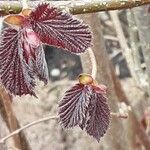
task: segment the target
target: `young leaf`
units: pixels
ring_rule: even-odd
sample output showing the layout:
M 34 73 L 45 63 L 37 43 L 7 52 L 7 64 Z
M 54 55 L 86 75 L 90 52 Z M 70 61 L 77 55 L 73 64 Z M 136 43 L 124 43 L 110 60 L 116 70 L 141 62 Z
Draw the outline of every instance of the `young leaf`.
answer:
M 2 35 L 0 43 L 0 76 L 2 84 L 4 85 L 6 89 L 15 95 L 19 95 L 28 94 L 35 95 L 34 91 L 33 93 L 33 88 L 35 85 L 35 83 L 33 77 L 33 72 L 29 65 L 26 62 L 24 58 L 23 60 L 23 50 L 21 44 L 21 39 L 20 32 L 16 31 L 15 29 L 7 28 L 2 31 Z
M 79 20 L 76 19 L 71 15 L 67 13 L 62 12 L 57 9 L 53 7 L 48 4 L 40 4 L 32 13 L 31 11 L 30 17 L 29 19 L 33 29 L 38 35 L 42 42 L 46 44 L 62 48 L 74 53 L 79 53 L 83 52 L 90 46 L 91 40 L 91 34 L 88 26 L 84 24 Z
M 27 62 L 28 64 L 29 59 L 31 59 L 33 64 L 33 66 L 32 66 L 35 73 L 41 81 L 42 80 L 46 85 L 48 82 L 48 71 L 47 64 L 45 58 L 44 50 L 43 49 L 42 44 L 39 39 L 36 33 L 30 28 L 25 28 L 25 26 L 22 30 L 22 34 L 21 32 L 22 38 L 22 44 L 24 45 L 23 47 L 24 51 L 24 55 Z
M 76 85 L 72 87 L 72 88 L 67 91 L 66 91 L 65 95 L 61 101 L 60 102 L 59 107 L 59 111 L 60 121 L 63 126 L 68 128 L 69 127 L 73 127 L 80 124 L 84 121 L 88 107 L 90 101 L 91 89 L 89 86 L 87 86 L 80 84 L 76 84 Z
M 30 9 L 24 9 L 20 15 L 12 15 L 5 18 L 3 21 L 12 27 L 17 27 L 18 31 L 12 28 L 8 28 L 3 31 L 0 43 L 0 64 L 1 62 L 0 70 L 1 76 L 0 74 L 1 81 L 7 90 L 8 90 L 15 95 L 19 95 L 28 94 L 35 95 L 34 91 L 35 83 L 35 75 L 47 85 L 48 79 L 48 72 L 44 54 L 42 46 L 42 42 L 47 44 L 66 49 L 71 52 L 77 53 L 84 52 L 86 48 L 90 47 L 91 39 L 91 34 L 89 29 L 87 25 L 85 25 L 80 21 L 74 18 L 70 14 L 64 13 L 51 6 L 48 4 L 41 4 L 33 11 Z
M 48 80 L 47 66 L 45 60 L 44 54 L 41 43 L 36 35 L 31 28 L 24 28 L 17 31 L 15 29 L 7 28 L 3 30 L 1 39 L 0 44 L 0 76 L 2 84 L 4 85 L 6 89 L 15 95 L 19 95 L 20 96 L 24 94 L 28 94 L 36 96 L 33 90 L 34 90 L 35 84 L 35 80 L 34 78 L 36 74 L 38 76 L 40 80 L 43 80 L 46 84 Z
M 23 29 L 22 35 L 23 39 L 22 40 L 25 46 L 24 47 L 24 56 L 27 56 L 24 58 L 30 58 L 31 56 L 32 60 L 33 66 L 35 73 L 41 81 L 42 80 L 46 85 L 48 82 L 48 71 L 47 64 L 45 58 L 45 54 L 41 43 L 36 33 L 30 28 L 23 28 L 22 31 Z
M 99 93 L 93 93 L 92 97 L 91 98 L 88 110 L 89 110 L 89 118 L 87 122 L 86 127 L 85 129 L 87 133 L 97 139 L 98 142 L 100 139 L 105 133 L 108 128 L 110 121 L 110 112 L 109 107 L 106 101 L 106 97 Z
M 100 139 L 105 133 L 108 128 L 110 121 L 110 112 L 109 107 L 106 100 L 107 100 L 106 96 L 106 86 L 102 85 L 98 85 L 96 81 L 91 76 L 87 74 L 81 74 L 78 79 L 80 83 L 75 85 L 69 90 L 66 93 L 59 105 L 59 115 L 61 123 L 64 127 L 73 127 L 77 125 L 83 130 L 84 129 L 89 135 L 94 137 L 99 142 Z
M 40 80 L 44 82 L 46 84 L 47 84 L 49 79 L 47 78 L 49 78 L 48 75 L 48 71 L 47 64 L 45 59 L 45 55 L 42 45 L 35 51 L 35 59 L 36 57 L 35 66 L 35 71 L 39 79 Z

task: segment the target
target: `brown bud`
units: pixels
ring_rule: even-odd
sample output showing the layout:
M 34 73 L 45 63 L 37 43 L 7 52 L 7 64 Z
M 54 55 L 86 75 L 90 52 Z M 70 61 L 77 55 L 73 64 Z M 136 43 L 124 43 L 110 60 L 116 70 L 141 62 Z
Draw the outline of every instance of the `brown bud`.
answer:
M 4 22 L 10 25 L 12 25 L 21 26 L 24 20 L 24 17 L 21 15 L 10 15 L 4 19 Z

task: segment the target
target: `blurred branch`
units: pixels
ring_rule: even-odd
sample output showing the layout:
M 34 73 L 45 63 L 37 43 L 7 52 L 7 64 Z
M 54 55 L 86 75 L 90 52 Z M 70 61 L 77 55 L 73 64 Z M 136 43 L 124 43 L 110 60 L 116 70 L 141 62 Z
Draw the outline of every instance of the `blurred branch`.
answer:
M 59 119 L 59 117 L 57 116 L 48 116 L 43 118 L 42 118 L 38 120 L 32 122 L 26 125 L 25 125 L 22 127 L 14 131 L 8 135 L 1 139 L 0 140 L 0 144 L 5 142 L 5 141 L 11 137 L 12 137 L 24 130 L 28 128 L 43 122 L 51 120 Z M 119 118 L 128 118 L 123 116 L 125 115 L 120 114 L 120 112 L 115 113 L 113 112 L 112 111 L 111 116 L 113 116 Z
M 122 52 L 125 57 L 128 64 L 128 66 L 132 76 L 136 83 L 136 85 L 140 85 L 139 82 L 142 72 L 142 70 L 139 65 L 140 65 L 139 59 L 137 55 L 138 55 L 138 50 L 136 45 L 135 47 L 135 42 L 137 42 L 133 34 L 134 34 L 133 31 L 129 31 L 131 32 L 130 34 L 130 38 L 132 41 L 131 46 L 133 47 L 129 48 L 129 47 L 122 28 L 118 15 L 118 11 L 117 10 L 115 11 L 111 11 L 110 14 L 111 17 L 114 25 L 114 27 L 116 31 L 117 35 L 122 51 Z M 131 17 L 129 23 L 131 24 Z M 139 62 L 138 63 L 138 64 L 135 63 Z M 132 23 L 133 24 L 133 20 Z M 131 26 L 133 27 L 133 25 Z
M 128 148 L 135 149 L 136 141 L 136 134 L 140 140 L 145 148 L 145 150 L 149 150 L 150 144 L 150 140 L 144 129 L 139 122 L 135 113 L 134 109 L 131 106 L 132 111 L 129 111 L 129 116 L 127 121 L 125 125 L 125 128 L 128 139 L 130 143 L 130 147 Z M 110 65 L 111 73 L 114 84 L 114 86 L 118 99 L 120 102 L 124 102 L 126 105 L 130 106 L 130 103 L 123 89 L 119 79 L 118 78 L 115 73 L 114 69 L 112 65 Z
M 14 114 L 12 107 L 12 97 L 7 93 L 6 92 L 1 86 L 0 89 L 0 100 L 1 110 L 1 114 L 10 132 L 12 132 L 18 128 L 20 127 L 17 119 Z M 23 133 L 21 134 L 15 135 L 13 138 L 15 147 L 16 147 L 22 150 L 31 150 L 27 140 L 24 134 Z
M 113 0 L 95 0 L 97 1 L 90 0 L 86 2 L 81 0 L 76 0 L 78 1 L 45 1 L 55 6 L 60 8 L 61 9 L 65 9 L 70 12 L 70 13 L 75 15 L 76 14 L 80 14 L 91 13 L 95 12 L 113 10 L 120 9 L 124 9 L 131 8 L 143 5 L 150 4 L 150 0 Z M 22 7 L 21 3 L 17 1 L 0 1 L 0 15 L 6 15 L 15 13 L 19 13 L 21 11 Z M 28 2 L 28 4 L 30 7 L 34 7 L 40 3 L 42 3 L 39 1 L 35 1 L 37 2 Z
M 140 43 L 142 48 L 142 51 L 143 53 L 146 66 L 147 79 L 148 83 L 148 87 L 149 97 L 150 95 L 150 13 L 148 11 L 149 8 L 147 7 L 142 7 L 134 9 L 134 12 L 136 23 L 138 30 L 140 39 Z
M 14 131 L 5 137 L 1 139 L 0 138 L 0 143 L 4 143 L 7 139 L 14 136 L 20 132 L 30 127 L 40 123 L 43 122 L 54 119 L 58 119 L 58 116 L 47 116 L 49 117 L 45 117 L 41 119 L 34 121 L 18 129 Z
M 133 12 L 133 10 L 129 10 L 128 12 L 127 10 L 127 17 L 129 29 L 129 36 L 131 48 L 131 55 L 133 64 L 132 69 L 134 72 L 134 77 L 138 86 L 144 90 L 146 86 L 146 85 L 145 82 L 146 84 L 144 73 L 141 67 L 141 62 L 139 50 L 139 47 L 138 42 L 139 44 L 138 35 L 138 29 L 136 25 L 135 18 Z

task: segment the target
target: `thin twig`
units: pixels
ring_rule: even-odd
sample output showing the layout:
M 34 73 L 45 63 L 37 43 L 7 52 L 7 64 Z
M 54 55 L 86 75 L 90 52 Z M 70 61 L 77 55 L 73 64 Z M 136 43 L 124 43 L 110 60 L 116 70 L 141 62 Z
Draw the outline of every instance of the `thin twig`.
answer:
M 30 127 L 40 123 L 43 122 L 54 119 L 58 119 L 58 116 L 49 116 L 45 117 L 41 119 L 34 121 L 18 129 L 14 131 L 8 135 L 1 139 L 0 138 L 0 143 L 4 143 L 7 139 L 13 136 L 26 129 Z
M 91 61 L 92 69 L 91 75 L 93 78 L 94 80 L 96 78 L 97 70 L 97 65 L 95 56 L 92 49 L 90 47 L 88 50 L 89 56 Z
M 150 0 L 106 0 L 92 0 L 86 1 L 78 0 L 74 2 L 70 1 L 44 1 L 58 7 L 60 7 L 60 9 L 65 9 L 69 10 L 71 14 L 80 14 L 91 13 L 95 12 L 113 10 L 122 9 L 126 9 L 135 7 L 143 5 L 150 4 Z M 10 13 L 17 13 L 21 11 L 22 7 L 20 3 L 21 2 L 15 1 L 0 1 L 0 15 L 6 15 Z M 34 2 L 28 2 L 28 4 L 30 7 L 34 7 L 40 3 L 41 3 L 41 1 L 38 1 Z
M 122 52 L 126 59 L 129 69 L 134 80 L 137 81 L 136 76 L 134 69 L 134 64 L 132 56 L 131 50 L 128 45 L 127 42 L 127 41 L 124 34 L 120 21 L 118 16 L 118 12 L 117 10 L 115 11 L 111 11 L 110 14 L 112 20 L 114 25 L 115 31 L 116 29 L 117 36 L 119 40 L 120 45 L 122 50 Z
M 49 116 L 42 118 L 38 120 L 32 122 L 26 125 L 25 125 L 22 127 L 14 131 L 8 135 L 1 139 L 0 138 L 0 143 L 4 143 L 6 140 L 15 135 L 28 128 L 43 122 L 48 121 L 53 119 L 57 119 L 60 117 L 56 116 Z M 120 115 L 120 113 L 117 113 L 111 112 L 110 115 L 118 118 L 127 118 L 125 117 Z

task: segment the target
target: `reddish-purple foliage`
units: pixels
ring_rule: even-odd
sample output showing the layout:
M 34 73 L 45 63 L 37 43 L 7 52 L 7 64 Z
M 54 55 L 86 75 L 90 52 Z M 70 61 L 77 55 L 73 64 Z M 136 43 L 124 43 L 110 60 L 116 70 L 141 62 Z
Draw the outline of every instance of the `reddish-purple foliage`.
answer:
M 72 127 L 78 125 L 79 122 L 82 122 L 85 117 L 86 112 L 89 104 L 90 103 L 90 99 L 91 91 L 90 87 L 79 84 L 76 84 L 76 85 L 66 92 L 64 97 L 62 101 L 60 102 L 59 107 L 59 113 L 61 121 L 64 127 Z
M 31 13 L 30 18 L 33 30 L 38 34 L 40 38 L 43 43 L 63 48 L 70 51 L 74 53 L 79 53 L 83 52 L 90 46 L 91 40 L 91 33 L 88 26 L 82 23 L 81 20 L 78 20 L 69 14 L 59 11 L 55 8 L 51 7 L 50 8 L 48 4 L 44 4 L 40 6 L 37 9 Z
M 78 125 L 81 129 L 85 129 L 86 132 L 90 135 L 97 139 L 98 142 L 100 139 L 105 133 L 108 128 L 110 120 L 110 112 L 109 107 L 106 101 L 107 99 L 105 95 L 106 92 L 104 86 L 100 86 L 96 88 L 96 86 L 94 85 L 90 85 L 76 84 L 76 85 L 67 91 L 66 91 L 65 95 L 61 101 L 60 102 L 59 107 L 59 111 L 60 123 L 61 123 L 63 127 L 67 128 L 69 127 L 73 127 Z
M 89 120 L 87 122 L 86 128 L 86 132 L 90 135 L 91 135 L 97 139 L 99 141 L 100 139 L 105 133 L 108 128 L 110 120 L 110 113 L 108 105 L 106 101 L 106 97 L 99 93 L 93 93 L 92 97 L 91 95 L 91 100 L 89 106 Z
M 47 4 L 41 4 L 28 16 L 24 16 L 22 23 L 19 28 L 19 31 L 11 26 L 11 24 L 9 28 L 5 28 L 2 32 L 2 35 L 0 41 L 0 78 L 2 83 L 7 90 L 11 93 L 15 95 L 31 94 L 35 96 L 34 89 L 35 85 L 35 75 L 46 84 L 48 81 L 48 72 L 43 49 L 42 47 L 42 43 L 66 49 L 70 52 L 77 53 L 83 52 L 90 46 L 91 40 L 91 34 L 88 26 L 84 24 L 80 21 L 74 18 L 71 14 L 64 13 L 51 6 Z

